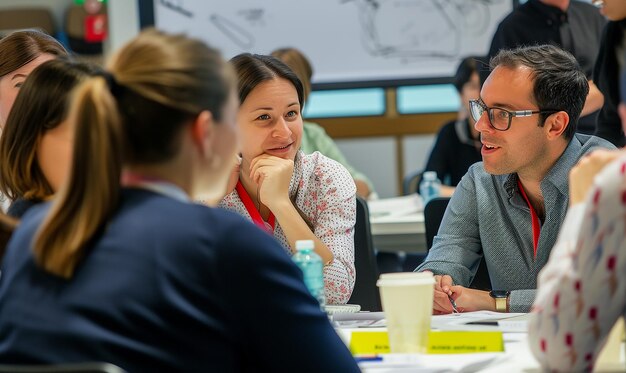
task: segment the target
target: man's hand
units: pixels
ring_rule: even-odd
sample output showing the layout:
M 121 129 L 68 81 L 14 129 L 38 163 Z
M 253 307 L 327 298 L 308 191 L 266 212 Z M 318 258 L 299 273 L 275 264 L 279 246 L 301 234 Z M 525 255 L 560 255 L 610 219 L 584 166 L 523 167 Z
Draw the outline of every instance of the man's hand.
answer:
M 458 312 L 466 312 L 486 310 L 491 311 L 496 311 L 495 304 L 495 300 L 490 296 L 488 291 L 485 291 L 468 288 L 458 285 L 451 287 L 451 297 L 456 301 Z
M 449 297 L 452 296 L 452 292 L 453 282 L 452 278 L 448 275 L 435 275 L 434 277 L 435 283 L 434 287 L 433 310 L 433 314 L 448 314 L 453 312 L 453 307 Z

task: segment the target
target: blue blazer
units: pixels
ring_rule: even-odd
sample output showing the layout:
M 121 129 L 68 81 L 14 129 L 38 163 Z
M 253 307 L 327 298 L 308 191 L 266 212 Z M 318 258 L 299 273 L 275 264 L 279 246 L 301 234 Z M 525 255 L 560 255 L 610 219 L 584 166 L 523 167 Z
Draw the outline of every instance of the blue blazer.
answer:
M 10 243 L 2 265 L 0 280 L 0 363 L 45 363 L 91 361 L 107 361 L 130 371 L 187 371 L 358 372 L 355 361 L 303 284 L 301 273 L 276 241 L 239 216 L 222 210 L 184 202 L 143 189 L 124 189 L 119 207 L 101 236 L 96 238 L 71 279 L 66 280 L 50 274 L 36 266 L 31 251 L 32 238 L 50 206 L 45 204 L 31 209 L 25 216 Z

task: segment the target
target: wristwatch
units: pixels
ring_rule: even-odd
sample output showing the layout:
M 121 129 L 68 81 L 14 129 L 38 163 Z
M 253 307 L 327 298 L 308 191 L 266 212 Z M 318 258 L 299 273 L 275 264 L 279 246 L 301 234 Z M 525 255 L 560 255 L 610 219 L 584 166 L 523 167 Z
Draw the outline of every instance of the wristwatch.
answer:
M 510 291 L 500 290 L 492 290 L 489 294 L 495 301 L 495 307 L 497 312 L 508 312 L 508 304 L 510 293 Z

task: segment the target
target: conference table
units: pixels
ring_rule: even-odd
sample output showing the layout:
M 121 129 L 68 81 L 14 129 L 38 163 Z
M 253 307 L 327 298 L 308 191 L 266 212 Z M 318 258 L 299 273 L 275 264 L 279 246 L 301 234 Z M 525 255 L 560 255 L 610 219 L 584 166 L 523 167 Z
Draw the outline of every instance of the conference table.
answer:
M 368 206 L 370 213 L 370 218 L 371 230 L 374 246 L 378 251 L 393 252 L 426 253 L 426 244 L 424 223 L 423 206 L 421 198 L 416 193 L 412 195 L 368 201 Z
M 474 372 L 497 373 L 503 372 L 512 373 L 518 372 L 529 373 L 542 371 L 539 364 L 531 353 L 528 343 L 528 334 L 522 330 L 508 331 L 501 329 L 505 352 L 470 353 L 462 354 L 403 354 L 391 355 L 391 361 L 373 362 L 361 361 L 359 365 L 363 372 L 375 373 L 392 372 Z M 605 359 L 596 364 L 595 372 L 626 372 L 626 359 L 624 341 L 619 344 L 620 351 L 614 357 L 613 361 Z M 366 328 L 337 327 L 337 332 L 349 347 L 352 333 L 357 332 L 376 332 L 386 331 L 385 327 Z M 500 327 L 484 326 L 471 326 L 472 330 L 498 331 Z M 438 316 L 433 316 L 433 326 L 435 321 Z M 445 326 L 444 330 L 455 330 Z M 469 330 L 462 328 L 458 330 Z M 383 313 L 374 313 L 384 315 Z

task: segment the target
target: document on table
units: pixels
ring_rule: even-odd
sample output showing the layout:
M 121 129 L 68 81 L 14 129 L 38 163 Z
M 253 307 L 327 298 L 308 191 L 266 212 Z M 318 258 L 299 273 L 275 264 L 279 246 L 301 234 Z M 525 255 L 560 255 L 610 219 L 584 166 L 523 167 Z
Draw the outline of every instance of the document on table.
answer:
M 474 312 L 470 312 L 442 315 L 433 315 L 431 321 L 431 329 L 436 330 L 465 330 L 469 331 L 484 330 L 502 331 L 506 333 L 527 332 L 527 321 L 531 314 L 525 313 L 501 313 L 489 311 L 478 311 Z M 386 322 L 383 312 L 360 312 L 356 313 L 341 313 L 333 315 L 331 319 L 336 328 L 367 328 L 386 327 Z
M 371 218 L 394 217 L 404 216 L 418 213 L 423 211 L 423 205 L 422 198 L 414 192 L 413 194 L 405 196 L 368 201 L 368 207 Z
M 477 353 L 475 354 L 437 355 L 417 354 L 392 354 L 382 355 L 382 360 L 378 361 L 364 362 L 360 362 L 359 366 L 363 372 L 376 373 L 407 372 L 476 372 L 497 361 L 503 361 L 511 354 L 503 353 Z M 453 355 L 454 362 L 450 363 Z
M 498 330 L 504 332 L 527 332 L 527 320 L 530 314 L 524 313 L 503 313 L 488 311 L 475 311 L 462 313 L 443 315 L 434 315 L 431 320 L 431 329 L 440 330 Z

